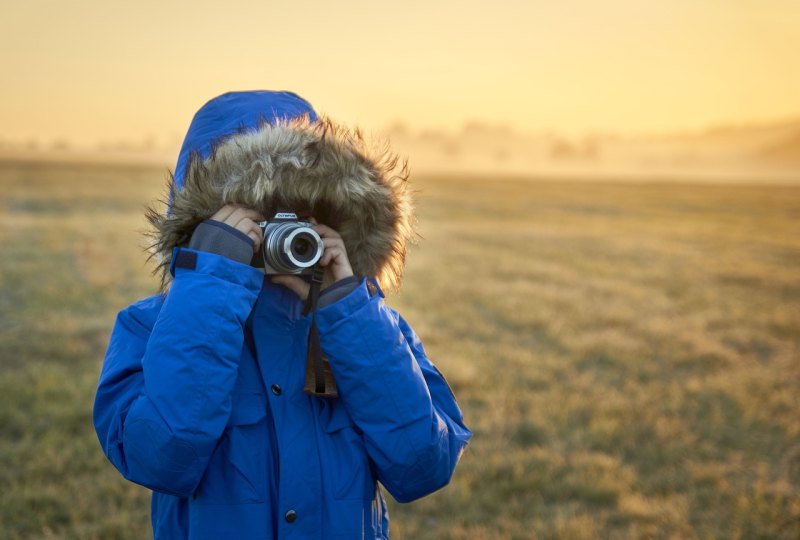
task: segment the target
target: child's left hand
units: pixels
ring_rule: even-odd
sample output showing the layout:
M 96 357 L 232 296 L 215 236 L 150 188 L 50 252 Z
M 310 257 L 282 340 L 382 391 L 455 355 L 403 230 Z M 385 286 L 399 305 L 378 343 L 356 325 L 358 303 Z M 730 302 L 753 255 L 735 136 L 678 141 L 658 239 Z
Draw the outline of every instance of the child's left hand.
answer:
M 321 236 L 324 246 L 324 251 L 319 264 L 325 268 L 327 277 L 333 282 L 354 275 L 349 261 L 344 243 L 340 235 L 334 229 L 322 224 L 318 224 L 312 217 L 311 221 L 314 225 L 314 230 Z M 310 288 L 309 284 L 299 277 L 291 275 L 276 275 L 271 277 L 271 282 L 285 286 L 294 292 L 303 300 L 307 297 Z

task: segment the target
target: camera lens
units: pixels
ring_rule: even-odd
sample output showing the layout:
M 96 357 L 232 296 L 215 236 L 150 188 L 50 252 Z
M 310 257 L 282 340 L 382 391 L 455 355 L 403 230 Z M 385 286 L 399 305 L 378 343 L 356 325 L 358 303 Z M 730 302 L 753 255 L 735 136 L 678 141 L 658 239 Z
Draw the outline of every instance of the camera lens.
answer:
M 268 226 L 266 231 L 263 252 L 265 267 L 277 273 L 299 273 L 312 266 L 321 258 L 324 248 L 322 240 L 314 230 L 305 223 L 291 221 Z
M 306 233 L 302 233 L 295 236 L 291 245 L 291 250 L 294 257 L 298 262 L 303 263 L 309 262 L 313 257 L 315 253 L 316 242 Z

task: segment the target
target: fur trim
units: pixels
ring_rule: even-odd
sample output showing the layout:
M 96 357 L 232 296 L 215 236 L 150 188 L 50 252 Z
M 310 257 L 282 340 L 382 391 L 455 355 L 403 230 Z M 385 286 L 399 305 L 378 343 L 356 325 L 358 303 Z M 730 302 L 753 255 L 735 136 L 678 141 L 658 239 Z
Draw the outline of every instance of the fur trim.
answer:
M 301 215 L 314 215 L 318 221 L 336 229 L 343 239 L 355 275 L 376 277 L 384 289 L 397 290 L 401 282 L 408 242 L 414 242 L 417 237 L 410 193 L 407 187 L 408 165 L 391 154 L 387 146 L 376 151 L 369 148 L 359 130 L 352 131 L 337 125 L 325 117 L 313 123 L 307 115 L 275 124 L 263 122 L 257 130 L 234 134 L 216 142 L 209 157 L 204 160 L 196 153 L 190 158 L 182 189 L 177 189 L 174 177 L 170 176 L 169 188 L 172 198 L 171 210 L 163 215 L 151 207 L 147 211 L 147 218 L 152 226 L 150 251 L 157 264 L 154 274 L 160 274 L 162 293 L 168 288 L 171 277 L 169 270 L 173 247 L 187 244 L 196 226 L 226 204 L 233 203 L 250 207 L 269 217 L 279 210 L 294 211 Z

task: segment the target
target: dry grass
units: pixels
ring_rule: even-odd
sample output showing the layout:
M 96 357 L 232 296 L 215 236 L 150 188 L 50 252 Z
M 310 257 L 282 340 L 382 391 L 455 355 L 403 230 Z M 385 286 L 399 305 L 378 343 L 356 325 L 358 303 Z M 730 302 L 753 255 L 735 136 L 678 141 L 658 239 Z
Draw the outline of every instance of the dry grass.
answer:
M 415 180 L 424 242 L 411 253 L 403 293 L 389 299 L 410 320 L 453 387 L 475 436 L 450 487 L 411 505 L 391 505 L 393 537 L 421 539 L 614 538 L 793 538 L 800 536 L 800 218 L 800 188 L 783 187 L 629 184 L 430 178 Z M 147 492 L 122 480 L 102 456 L 91 426 L 90 407 L 103 352 L 116 310 L 156 289 L 141 252 L 142 207 L 160 194 L 166 172 L 154 169 L 0 164 L 0 517 L 3 538 L 144 538 L 149 530 Z

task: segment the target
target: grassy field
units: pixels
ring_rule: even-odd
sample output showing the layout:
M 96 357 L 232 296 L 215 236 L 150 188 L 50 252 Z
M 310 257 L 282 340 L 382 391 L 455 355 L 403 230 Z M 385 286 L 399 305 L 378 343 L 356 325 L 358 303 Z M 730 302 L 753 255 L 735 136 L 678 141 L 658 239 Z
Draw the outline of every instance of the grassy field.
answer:
M 654 538 L 800 538 L 800 188 L 527 181 L 495 179 L 416 178 L 422 244 L 411 251 L 403 293 L 389 298 L 421 335 L 430 356 L 449 379 L 475 435 L 450 487 L 415 503 L 391 506 L 393 539 Z M 0 538 L 139 539 L 149 535 L 149 492 L 124 481 L 102 455 L 91 424 L 93 394 L 109 332 L 117 310 L 156 289 L 142 252 L 143 206 L 161 195 L 165 170 L 121 167 L 0 164 Z

